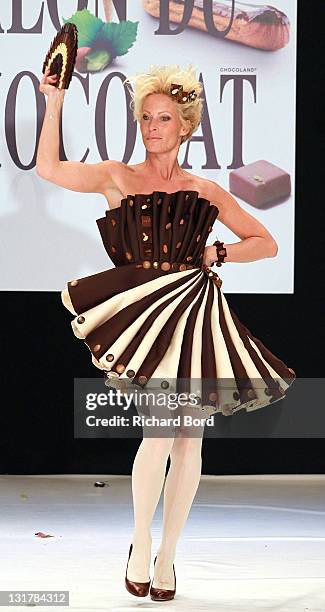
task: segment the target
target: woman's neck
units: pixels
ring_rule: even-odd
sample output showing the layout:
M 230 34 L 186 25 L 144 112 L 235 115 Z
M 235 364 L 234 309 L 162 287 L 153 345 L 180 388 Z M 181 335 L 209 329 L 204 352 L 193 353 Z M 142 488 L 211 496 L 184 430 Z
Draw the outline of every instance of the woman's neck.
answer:
M 177 181 L 180 177 L 184 176 L 184 171 L 180 166 L 178 162 L 177 158 L 171 158 L 170 154 L 156 155 L 150 155 L 150 153 L 148 158 L 143 164 L 142 168 L 146 174 L 146 175 L 159 182 L 170 182 Z

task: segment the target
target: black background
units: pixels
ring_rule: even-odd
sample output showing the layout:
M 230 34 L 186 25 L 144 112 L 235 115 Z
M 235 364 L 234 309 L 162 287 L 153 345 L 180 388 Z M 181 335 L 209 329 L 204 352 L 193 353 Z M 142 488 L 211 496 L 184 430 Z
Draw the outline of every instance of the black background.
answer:
M 70 325 L 71 316 L 61 304 L 60 292 L 29 292 L 1 291 L 1 423 L 0 473 L 17 474 L 83 473 L 94 474 L 131 474 L 133 459 L 141 439 L 73 439 L 73 378 L 103 376 L 92 364 L 89 349 L 73 335 Z M 323 0 L 299 0 L 298 5 L 298 49 L 296 128 L 295 295 L 226 294 L 226 298 L 241 320 L 271 351 L 296 371 L 298 378 L 324 377 L 324 332 L 325 298 L 324 273 L 324 174 L 324 74 L 322 70 L 325 54 L 323 28 L 325 10 Z M 202 474 L 324 473 L 325 462 L 324 439 L 219 438 L 204 440 Z M 277 138 L 277 128 L 275 124 L 273 132 Z M 279 144 L 284 136 L 279 134 Z M 318 409 L 325 410 L 325 403 Z

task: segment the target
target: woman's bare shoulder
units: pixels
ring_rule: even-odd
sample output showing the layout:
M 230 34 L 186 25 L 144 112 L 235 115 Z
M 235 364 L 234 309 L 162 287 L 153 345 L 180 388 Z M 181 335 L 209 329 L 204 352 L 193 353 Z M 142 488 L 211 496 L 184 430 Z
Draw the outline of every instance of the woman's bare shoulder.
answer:
M 218 205 L 216 204 L 222 205 L 222 201 L 224 200 L 226 195 L 230 194 L 216 182 L 208 179 L 202 179 L 201 188 L 201 195 L 209 200 L 211 204 Z
M 200 197 L 202 197 L 212 201 L 216 199 L 218 193 L 220 193 L 221 187 L 215 182 L 210 180 L 193 174 L 188 173 L 189 188 L 194 190 L 198 192 Z
M 128 183 L 137 176 L 139 168 L 142 164 L 129 165 L 121 161 L 114 161 L 114 177 L 116 181 L 118 186 L 122 186 L 126 183 Z

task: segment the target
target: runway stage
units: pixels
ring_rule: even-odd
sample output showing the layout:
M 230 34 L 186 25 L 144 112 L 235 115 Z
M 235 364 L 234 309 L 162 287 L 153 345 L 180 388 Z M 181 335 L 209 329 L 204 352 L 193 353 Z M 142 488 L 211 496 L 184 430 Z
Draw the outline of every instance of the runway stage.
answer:
M 178 546 L 175 561 L 177 588 L 175 600 L 168 602 L 154 602 L 148 597 L 142 599 L 129 595 L 124 586 L 124 577 L 133 528 L 131 476 L 97 475 L 0 476 L 1 522 L 0 580 L 1 590 L 30 591 L 69 590 L 69 607 L 65 609 L 89 612 L 102 611 L 157 610 L 239 612 L 325 612 L 325 475 L 203 476 Z M 160 539 L 162 520 L 162 495 L 151 527 L 153 540 L 151 570 L 153 576 L 153 561 Z M 102 488 L 94 487 L 96 480 L 107 484 Z M 38 532 L 55 537 L 36 537 Z M 26 611 L 26 605 L 13 608 Z M 49 607 L 36 607 L 48 611 Z

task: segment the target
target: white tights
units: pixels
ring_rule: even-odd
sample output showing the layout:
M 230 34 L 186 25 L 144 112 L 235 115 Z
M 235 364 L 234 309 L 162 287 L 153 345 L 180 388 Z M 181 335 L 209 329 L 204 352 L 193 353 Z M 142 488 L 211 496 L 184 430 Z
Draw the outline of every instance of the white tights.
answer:
M 180 430 L 175 437 L 163 438 L 143 438 L 135 458 L 132 471 L 132 487 L 134 514 L 134 524 L 133 547 L 128 567 L 127 576 L 129 580 L 144 582 L 149 581 L 149 572 L 151 557 L 151 546 L 152 540 L 150 530 L 154 514 L 159 501 L 164 482 L 163 528 L 161 544 L 157 552 L 153 586 L 157 588 L 174 589 L 173 563 L 175 556 L 177 542 L 187 518 L 200 481 L 202 462 L 201 451 L 204 426 L 195 437 L 189 437 Z M 165 482 L 166 466 L 170 454 L 170 466 Z

